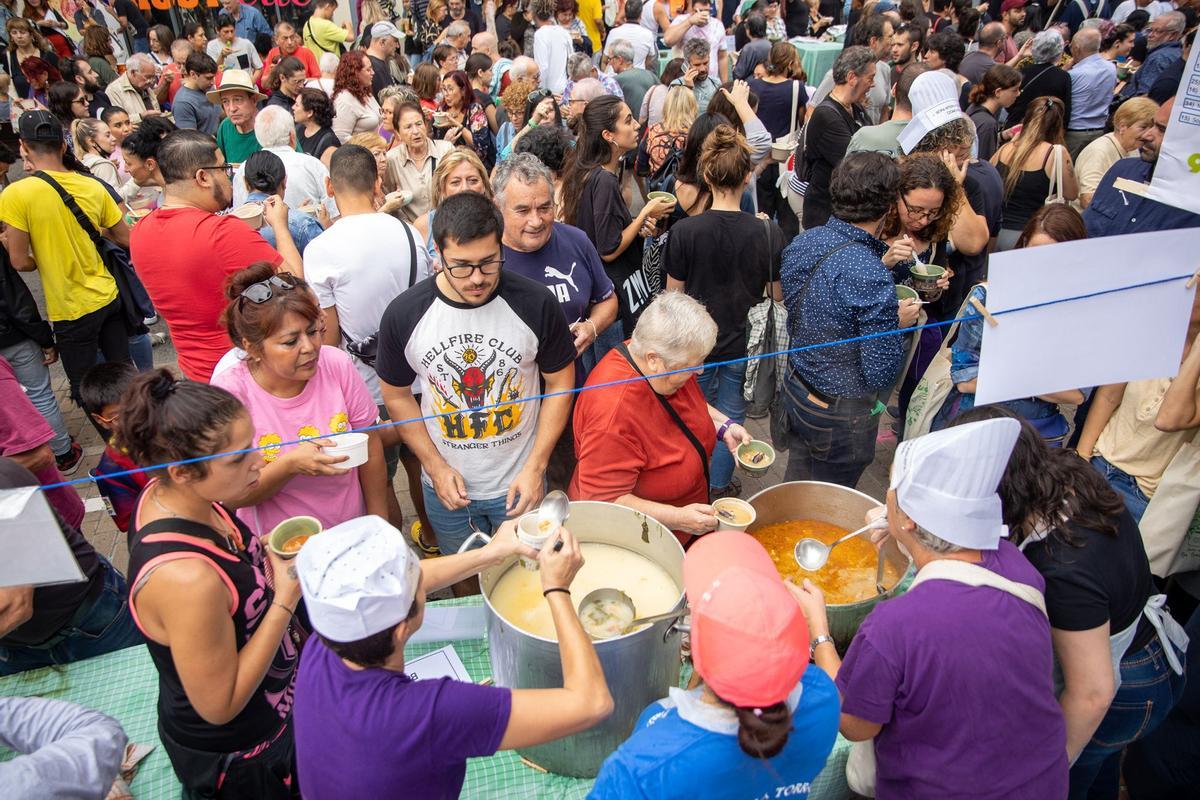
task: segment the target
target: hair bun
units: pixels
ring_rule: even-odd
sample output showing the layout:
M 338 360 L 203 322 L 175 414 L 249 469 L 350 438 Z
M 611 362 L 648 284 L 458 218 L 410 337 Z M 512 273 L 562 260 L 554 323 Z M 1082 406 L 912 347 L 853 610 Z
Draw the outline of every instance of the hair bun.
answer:
M 168 370 L 161 370 L 157 376 L 151 381 L 148 388 L 151 396 L 154 400 L 161 402 L 165 400 L 177 390 L 178 383 L 174 377 Z

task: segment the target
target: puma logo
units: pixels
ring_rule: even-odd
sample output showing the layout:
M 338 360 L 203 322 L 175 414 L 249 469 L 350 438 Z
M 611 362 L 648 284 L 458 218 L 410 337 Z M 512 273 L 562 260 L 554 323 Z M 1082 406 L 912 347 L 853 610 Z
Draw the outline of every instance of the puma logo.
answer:
M 576 292 L 580 292 L 577 286 L 573 279 L 573 272 L 578 262 L 572 262 L 570 270 L 566 275 L 562 273 L 553 267 L 547 265 L 544 269 L 544 274 L 546 278 L 554 278 L 558 280 L 564 281 L 570 285 Z

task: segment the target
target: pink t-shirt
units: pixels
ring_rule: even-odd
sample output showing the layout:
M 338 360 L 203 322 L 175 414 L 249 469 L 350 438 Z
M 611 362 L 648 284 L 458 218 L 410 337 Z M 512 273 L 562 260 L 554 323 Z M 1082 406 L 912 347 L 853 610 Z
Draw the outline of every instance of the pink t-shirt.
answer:
M 255 446 L 266 447 L 262 452 L 268 464 L 279 457 L 282 448 L 269 446 L 369 426 L 378 419 L 378 410 L 365 383 L 346 354 L 337 348 L 325 346 L 321 350 L 316 373 L 300 394 L 292 398 L 274 397 L 257 384 L 244 360 L 213 377 L 212 384 L 230 391 L 246 405 L 255 429 Z M 268 533 L 282 520 L 299 515 L 314 516 L 327 528 L 366 513 L 357 467 L 337 476 L 294 476 L 277 494 L 255 506 L 239 509 L 238 516 L 257 535 Z

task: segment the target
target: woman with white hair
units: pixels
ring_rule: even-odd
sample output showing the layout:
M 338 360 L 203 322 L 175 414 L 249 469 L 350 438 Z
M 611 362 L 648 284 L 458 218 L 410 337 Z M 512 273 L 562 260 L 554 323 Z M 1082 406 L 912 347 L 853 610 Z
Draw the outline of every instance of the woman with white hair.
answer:
M 315 88 L 322 91 L 328 96 L 332 96 L 335 82 L 335 77 L 340 60 L 338 55 L 326 52 L 322 54 L 318 60 L 318 67 L 321 73 L 319 78 L 309 79 L 306 83 L 306 87 Z
M 1038 33 L 1033 39 L 1031 49 L 1032 63 L 1018 70 L 1022 76 L 1021 91 L 1016 101 L 1009 107 L 1006 125 L 1010 127 L 1022 123 L 1027 109 L 1034 99 L 1041 97 L 1057 97 L 1062 101 L 1065 109 L 1064 119 L 1069 121 L 1071 116 L 1071 77 L 1061 65 L 1064 52 L 1064 43 L 1060 34 L 1053 28 Z
M 641 314 L 630 341 L 608 352 L 590 373 L 585 388 L 594 387 L 579 394 L 574 416 L 574 434 L 578 461 L 568 492 L 571 499 L 616 502 L 651 516 L 673 530 L 683 544 L 716 528 L 718 521 L 709 502 L 708 462 L 719 440 L 732 451 L 751 439 L 744 427 L 707 403 L 696 379 L 717 339 L 717 325 L 699 301 L 681 292 L 669 291 L 657 296 Z

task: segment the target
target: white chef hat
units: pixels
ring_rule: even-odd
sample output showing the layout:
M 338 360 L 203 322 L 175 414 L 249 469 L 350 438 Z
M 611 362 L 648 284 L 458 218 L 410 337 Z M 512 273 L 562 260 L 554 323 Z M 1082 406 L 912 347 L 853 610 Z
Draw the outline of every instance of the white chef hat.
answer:
M 1011 417 L 964 424 L 902 442 L 897 449 L 891 475 L 891 488 L 897 491 L 897 505 L 922 528 L 945 541 L 968 549 L 995 550 L 1007 533 L 997 489 L 1021 430 L 1020 423 Z
M 897 140 L 906 155 L 910 153 L 929 132 L 964 115 L 958 101 L 959 89 L 956 81 L 940 69 L 919 74 L 913 81 L 909 94 L 913 117 L 906 127 L 902 130 Z
M 338 642 L 358 641 L 386 629 L 407 618 L 418 588 L 420 571 L 418 558 L 407 545 L 399 531 L 380 517 L 372 515 L 351 520 L 329 529 L 307 541 L 296 558 L 296 567 L 302 592 L 313 627 L 325 638 Z

